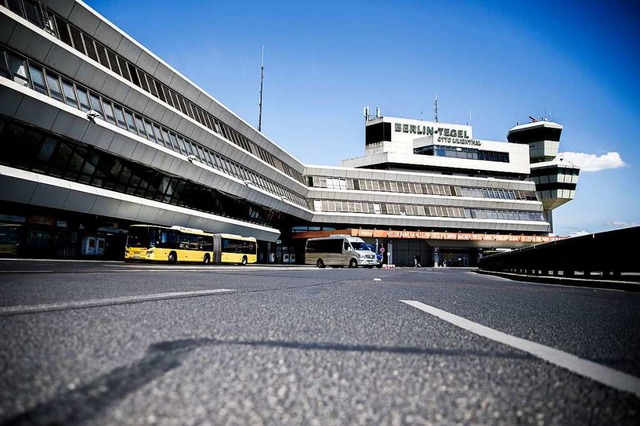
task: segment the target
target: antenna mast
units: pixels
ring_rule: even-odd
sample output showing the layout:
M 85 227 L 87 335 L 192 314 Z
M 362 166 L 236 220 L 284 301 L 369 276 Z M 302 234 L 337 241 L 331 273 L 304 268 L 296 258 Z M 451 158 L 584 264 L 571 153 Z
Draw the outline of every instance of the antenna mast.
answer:
M 262 47 L 261 68 L 260 90 L 259 99 L 259 115 L 258 130 L 260 133 L 261 129 L 262 113 L 263 91 L 264 69 L 264 46 Z
M 437 95 L 436 93 L 434 104 L 434 108 L 435 122 L 438 122 L 438 104 Z

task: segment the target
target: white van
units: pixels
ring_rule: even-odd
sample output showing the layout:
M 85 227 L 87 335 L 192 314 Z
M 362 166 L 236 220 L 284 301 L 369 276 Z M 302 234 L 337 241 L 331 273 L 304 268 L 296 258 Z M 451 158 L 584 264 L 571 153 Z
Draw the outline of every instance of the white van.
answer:
M 313 238 L 307 240 L 305 248 L 305 264 L 315 265 L 322 269 L 326 266 L 339 267 L 347 266 L 353 268 L 360 266 L 371 268 L 375 266 L 379 267 L 383 266 L 378 260 L 375 253 L 370 250 L 365 241 L 358 237 L 354 237 L 346 235 L 334 235 L 329 237 Z

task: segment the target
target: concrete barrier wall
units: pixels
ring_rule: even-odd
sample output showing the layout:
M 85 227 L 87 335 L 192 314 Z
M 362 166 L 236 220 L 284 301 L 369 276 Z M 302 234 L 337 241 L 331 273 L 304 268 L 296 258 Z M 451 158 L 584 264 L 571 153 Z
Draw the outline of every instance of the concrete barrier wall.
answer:
M 540 276 L 575 277 L 592 279 L 640 281 L 640 226 L 575 237 L 483 257 L 479 262 L 479 267 L 481 271 Z

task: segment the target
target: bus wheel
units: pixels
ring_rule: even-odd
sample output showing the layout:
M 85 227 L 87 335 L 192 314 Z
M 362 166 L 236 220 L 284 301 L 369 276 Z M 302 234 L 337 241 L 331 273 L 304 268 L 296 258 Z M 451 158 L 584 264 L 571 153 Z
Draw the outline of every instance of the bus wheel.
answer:
M 209 254 L 205 254 L 203 261 L 204 264 L 209 264 L 210 262 L 210 256 Z
M 177 256 L 175 252 L 170 252 L 170 253 L 168 257 L 168 262 L 172 264 L 176 263 L 177 261 Z
M 242 265 L 244 265 L 242 266 L 247 265 L 248 261 L 246 256 L 243 256 L 242 261 Z
M 358 265 L 356 259 L 351 259 L 349 264 L 349 268 L 357 268 Z
M 319 268 L 324 268 L 325 266 L 325 265 L 322 259 L 318 259 L 316 264 L 317 264 L 318 269 Z

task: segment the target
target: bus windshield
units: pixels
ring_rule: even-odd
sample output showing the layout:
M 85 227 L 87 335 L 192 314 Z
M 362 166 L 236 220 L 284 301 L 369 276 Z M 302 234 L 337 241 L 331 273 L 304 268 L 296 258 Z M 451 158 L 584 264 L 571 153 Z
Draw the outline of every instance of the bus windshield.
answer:
M 146 227 L 132 227 L 129 231 L 127 239 L 126 245 L 130 247 L 150 247 L 151 240 L 150 238 L 149 231 L 156 231 L 155 229 Z
M 366 243 L 362 242 L 351 242 L 351 244 L 354 250 L 363 251 L 370 251 L 370 249 Z

